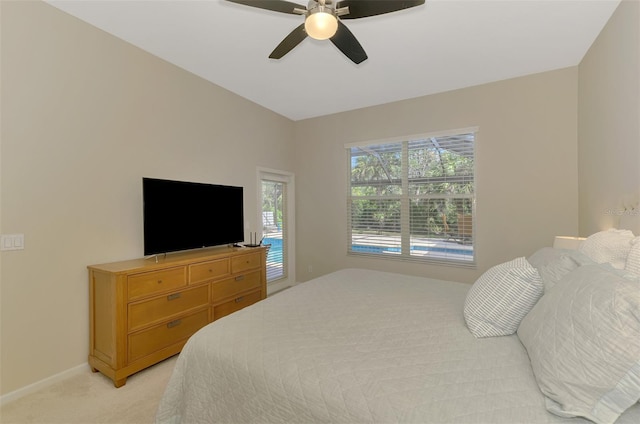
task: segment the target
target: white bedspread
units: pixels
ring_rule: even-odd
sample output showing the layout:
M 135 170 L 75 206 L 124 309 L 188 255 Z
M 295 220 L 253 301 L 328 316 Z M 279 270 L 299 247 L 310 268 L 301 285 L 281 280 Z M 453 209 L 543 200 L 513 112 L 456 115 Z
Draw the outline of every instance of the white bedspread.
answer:
M 327 275 L 284 291 L 203 328 L 191 338 L 181 353 L 157 414 L 157 423 L 261 423 L 278 422 L 301 423 L 323 422 L 332 423 L 524 423 L 587 422 L 579 419 L 561 419 L 546 411 L 525 350 L 516 335 L 475 340 L 464 324 L 463 303 L 470 285 L 373 271 L 349 269 Z M 626 423 L 640 422 L 640 408 L 638 403 L 617 421 Z

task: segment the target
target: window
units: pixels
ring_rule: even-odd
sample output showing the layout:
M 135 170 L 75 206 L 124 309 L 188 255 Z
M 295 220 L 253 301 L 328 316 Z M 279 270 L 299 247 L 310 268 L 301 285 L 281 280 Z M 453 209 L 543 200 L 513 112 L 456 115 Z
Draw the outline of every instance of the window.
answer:
M 413 137 L 407 140 L 365 145 L 347 145 L 350 165 L 348 203 L 349 225 L 349 253 L 353 254 L 447 263 L 471 266 L 475 263 L 474 234 L 474 208 L 475 204 L 474 159 L 475 129 L 442 135 Z

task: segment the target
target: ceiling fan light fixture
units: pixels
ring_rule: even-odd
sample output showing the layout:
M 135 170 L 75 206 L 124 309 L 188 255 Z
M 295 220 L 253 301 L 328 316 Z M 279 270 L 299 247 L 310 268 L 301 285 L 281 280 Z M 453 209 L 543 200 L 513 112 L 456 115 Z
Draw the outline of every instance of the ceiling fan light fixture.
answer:
M 319 40 L 323 40 L 331 38 L 336 33 L 338 26 L 337 17 L 332 13 L 327 12 L 320 9 L 325 9 L 320 7 L 314 10 L 311 10 L 305 21 L 305 30 L 309 37 Z
M 300 24 L 283 39 L 269 55 L 270 59 L 280 59 L 308 37 L 320 40 L 330 39 L 333 44 L 337 48 L 356 65 L 367 59 L 367 54 L 351 31 L 342 23 L 342 19 L 354 19 L 380 15 L 414 7 L 425 4 L 425 0 L 309 0 L 306 7 L 288 0 L 226 0 L 231 2 L 281 13 L 304 16 L 305 22 Z

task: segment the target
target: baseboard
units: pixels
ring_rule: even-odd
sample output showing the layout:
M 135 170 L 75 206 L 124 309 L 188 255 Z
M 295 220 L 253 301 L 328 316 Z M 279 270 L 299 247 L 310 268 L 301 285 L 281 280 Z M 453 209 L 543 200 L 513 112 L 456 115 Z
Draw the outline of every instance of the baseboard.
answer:
M 295 284 L 292 284 L 286 281 L 283 282 L 273 283 L 267 285 L 268 290 L 268 296 L 271 296 L 282 291 L 291 287 Z
M 87 362 L 44 379 L 36 382 L 14 391 L 1 396 L 0 397 L 0 406 L 3 406 L 8 403 L 16 400 L 22 397 L 52 385 L 58 382 L 74 376 L 89 370 L 89 365 Z
M 268 295 L 270 296 L 281 293 L 286 290 L 294 286 L 292 286 L 292 285 L 290 286 L 285 286 L 284 288 L 278 289 L 278 290 L 271 293 Z

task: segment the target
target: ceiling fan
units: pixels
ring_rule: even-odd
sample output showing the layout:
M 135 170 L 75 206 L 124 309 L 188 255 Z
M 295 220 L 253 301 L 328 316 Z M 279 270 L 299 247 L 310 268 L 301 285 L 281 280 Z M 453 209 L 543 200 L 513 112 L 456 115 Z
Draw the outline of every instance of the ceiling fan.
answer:
M 307 7 L 291 2 L 283 0 L 226 0 L 231 2 L 258 8 L 289 14 L 305 15 L 305 21 L 291 32 L 273 51 L 268 58 L 280 59 L 294 48 L 308 36 L 320 40 L 328 39 L 353 62 L 358 64 L 367 59 L 367 54 L 353 34 L 341 21 L 345 19 L 356 19 L 389 13 L 425 4 L 425 0 L 345 0 L 334 2 L 336 0 L 309 0 Z

